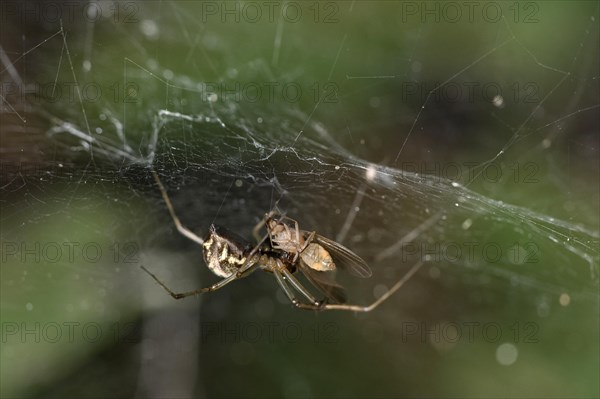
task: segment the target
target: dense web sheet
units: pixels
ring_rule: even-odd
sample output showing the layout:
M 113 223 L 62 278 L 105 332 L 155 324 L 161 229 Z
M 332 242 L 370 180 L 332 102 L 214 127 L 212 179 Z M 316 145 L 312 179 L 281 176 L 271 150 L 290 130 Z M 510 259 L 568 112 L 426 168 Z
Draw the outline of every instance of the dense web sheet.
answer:
M 391 286 L 418 260 L 425 260 L 419 275 L 464 294 L 462 304 L 526 304 L 541 316 L 557 310 L 558 297 L 591 304 L 597 302 L 600 229 L 598 223 L 598 10 L 592 8 L 574 17 L 579 23 L 560 46 L 569 50 L 557 55 L 544 48 L 536 51 L 523 27 L 504 17 L 490 30 L 483 30 L 477 46 L 460 48 L 460 38 L 444 38 L 444 28 L 425 24 L 397 35 L 390 46 L 401 55 L 389 65 L 381 61 L 392 49 L 372 50 L 353 26 L 369 8 L 363 3 L 337 3 L 343 18 L 330 39 L 303 51 L 294 27 L 281 21 L 265 27 L 235 25 L 233 34 L 193 18 L 186 3 L 156 3 L 137 8 L 135 24 L 116 24 L 108 17 L 92 22 L 50 24 L 41 39 L 18 52 L 3 40 L 0 50 L 3 80 L 25 92 L 43 90 L 41 97 L 3 95 L 2 121 L 3 161 L 2 240 L 27 241 L 36 229 L 60 221 L 103 242 L 126 236 L 140 245 L 140 261 L 181 289 L 195 289 L 198 283 L 189 277 L 201 263 L 199 249 L 178 236 L 150 172 L 153 167 L 161 177 L 183 223 L 202 236 L 213 221 L 247 237 L 261 216 L 276 205 L 303 226 L 343 243 L 368 261 L 375 275 L 368 281 L 347 280 L 353 302 L 368 303 Z M 147 277 L 128 267 L 126 282 L 110 283 L 121 267 L 89 270 L 70 265 L 68 270 L 119 297 L 136 297 L 128 287 Z M 48 284 L 44 274 L 22 277 L 35 288 Z M 34 77 L 23 69 L 25 60 L 35 60 L 41 66 Z M 3 307 L 21 306 L 21 297 L 3 298 Z M 494 83 L 486 94 L 472 82 Z M 248 42 L 237 52 L 230 49 L 243 36 Z M 453 46 L 450 52 L 439 51 L 439 41 Z M 420 301 L 426 294 L 411 291 L 411 298 Z M 460 101 L 448 100 L 458 86 Z M 117 38 L 109 52 L 102 43 Z M 300 86 L 304 96 L 289 100 Z M 89 101 L 98 86 L 103 94 Z M 368 33 L 381 41 L 382 31 Z M 17 282 L 10 274 L 3 285 Z M 475 100 L 467 100 L 472 86 Z M 150 17 L 160 11 L 162 20 Z M 61 281 L 51 282 L 59 290 Z
M 504 157 L 531 135 L 542 148 L 549 139 L 547 131 L 583 112 L 597 112 L 598 104 L 575 104 L 573 111 L 531 126 L 533 117 L 562 86 L 572 73 L 541 63 L 506 25 L 499 28 L 508 37 L 475 60 L 465 60 L 465 67 L 427 92 L 421 108 L 414 112 L 394 162 L 374 163 L 362 159 L 341 143 L 314 115 L 320 103 L 305 112 L 294 103 L 262 104 L 240 104 L 239 99 L 255 87 L 238 91 L 227 88 L 227 75 L 218 77 L 220 91 L 213 92 L 200 81 L 165 70 L 155 59 L 144 61 L 152 70 L 125 56 L 122 60 L 126 89 L 131 101 L 124 101 L 122 110 L 109 108 L 101 101 L 93 111 L 82 99 L 82 87 L 90 87 L 85 81 L 78 82 L 70 52 L 67 32 L 62 28 L 30 51 L 42 51 L 46 41 L 63 41 L 54 83 L 59 87 L 61 77 L 71 75 L 76 83 L 71 92 L 73 107 L 60 113 L 37 107 L 28 110 L 49 120 L 51 125 L 46 134 L 58 147 L 57 155 L 70 151 L 90 157 L 90 167 L 109 162 L 125 171 L 133 166 L 154 166 L 166 180 L 168 186 L 185 189 L 188 184 L 200 191 L 192 198 L 200 198 L 190 222 L 202 226 L 212 219 L 237 219 L 236 226 L 250 223 L 280 200 L 293 208 L 288 211 L 340 240 L 348 240 L 377 259 L 406 257 L 405 234 L 414 231 L 409 238 L 431 243 L 444 242 L 444 237 L 450 237 L 463 245 L 448 250 L 470 253 L 447 253 L 446 259 L 456 257 L 458 266 L 481 267 L 483 272 L 511 278 L 518 283 L 530 284 L 560 292 L 562 284 L 568 284 L 559 271 L 539 266 L 531 274 L 510 264 L 537 261 L 540 248 L 523 244 L 530 242 L 565 257 L 562 272 L 571 277 L 596 279 L 598 230 L 594 224 L 565 221 L 535 210 L 536 206 L 520 207 L 472 191 L 468 187 L 487 170 L 486 166 Z M 457 182 L 441 174 L 453 174 L 455 170 L 430 169 L 431 174 L 404 171 L 393 166 L 402 160 L 402 151 L 413 136 L 426 134 L 417 129 L 437 91 L 491 58 L 500 58 L 508 45 L 542 72 L 555 71 L 554 86 L 546 87 L 547 95 L 537 103 L 527 105 L 521 123 L 512 129 L 505 144 L 492 156 L 470 166 Z M 502 232 L 509 232 L 520 254 L 499 253 L 498 262 L 484 264 L 483 256 L 497 257 L 465 243 L 482 243 Z M 267 60 L 259 58 L 246 65 L 232 67 L 237 77 L 252 82 L 268 81 L 274 74 Z M 4 188 L 28 191 L 36 182 L 22 181 L 22 176 L 16 176 Z M 243 212 L 250 220 L 240 222 L 240 211 L 228 209 L 235 206 L 259 210 L 256 216 Z M 142 87 L 156 93 L 139 101 L 131 91 Z M 346 76 L 347 79 L 391 79 L 395 76 Z M 8 63 L 5 67 L 6 78 L 22 79 L 6 71 L 13 70 Z M 595 24 L 591 23 L 582 38 L 584 44 Z M 499 167 L 509 168 L 507 161 L 490 172 L 496 177 Z M 15 109 L 4 109 L 25 121 Z M 337 68 L 337 58 L 331 66 L 332 73 Z M 86 178 L 96 178 L 93 170 Z M 248 188 L 232 193 L 239 186 Z M 323 226 L 316 226 L 316 218 Z
M 306 115 L 295 111 L 283 119 L 280 115 L 271 116 L 268 124 L 257 115 L 247 114 L 242 117 L 233 109 L 215 110 L 206 115 L 186 114 L 164 110 L 159 110 L 149 133 L 150 143 L 144 156 L 135 153 L 127 141 L 95 141 L 70 123 L 64 123 L 52 129 L 52 134 L 65 133 L 80 138 L 82 149 L 99 147 L 98 154 L 111 154 L 130 163 L 153 165 L 170 186 L 180 187 L 183 179 L 198 192 L 191 198 L 203 198 L 201 192 L 223 194 L 197 204 L 187 204 L 199 210 L 181 212 L 200 213 L 200 220 L 223 219 L 234 225 L 250 224 L 264 212 L 252 216 L 246 221 L 239 221 L 241 210 L 229 209 L 228 196 L 236 203 L 238 194 L 230 194 L 233 187 L 250 185 L 249 198 L 242 201 L 252 209 L 268 211 L 276 200 L 287 204 L 283 208 L 294 214 L 300 213 L 312 225 L 316 225 L 314 214 L 333 219 L 327 225 L 342 226 L 337 231 L 331 228 L 327 233 L 343 241 L 349 229 L 357 232 L 350 239 L 357 246 L 362 241 L 371 241 L 362 252 L 371 252 L 373 257 L 381 259 L 400 256 L 405 234 L 414 230 L 410 240 L 421 239 L 427 242 L 443 242 L 444 230 L 452 229 L 451 237 L 457 237 L 462 242 L 478 242 L 501 231 L 510 231 L 515 242 L 528 242 L 528 238 L 544 248 L 559 246 L 565 259 L 571 259 L 564 265 L 571 275 L 596 279 L 597 265 L 597 231 L 582 224 L 574 224 L 477 194 L 458 182 L 422 175 L 364 161 L 339 148 L 322 125 L 314 122 L 305 127 Z M 537 249 L 528 248 L 526 255 L 506 256 L 503 260 L 538 261 Z M 502 273 L 502 269 L 511 265 L 485 264 L 486 272 L 511 276 L 515 271 Z M 465 257 L 458 263 L 464 266 L 476 266 L 485 260 Z M 557 289 L 566 281 L 560 276 L 546 276 Z M 487 229 L 490 223 L 496 230 L 483 232 L 474 226 L 482 218 Z M 343 200 L 344 207 L 335 207 L 332 215 L 323 215 L 336 200 Z M 289 139 L 302 129 L 304 134 L 297 142 Z M 535 270 L 535 275 L 541 278 L 545 275 L 543 267 Z M 524 279 L 523 283 L 535 283 L 535 279 Z M 170 171 L 174 164 L 178 172 L 173 175 Z M 220 214 L 211 214 L 216 207 Z M 472 248 L 475 255 L 481 248 Z

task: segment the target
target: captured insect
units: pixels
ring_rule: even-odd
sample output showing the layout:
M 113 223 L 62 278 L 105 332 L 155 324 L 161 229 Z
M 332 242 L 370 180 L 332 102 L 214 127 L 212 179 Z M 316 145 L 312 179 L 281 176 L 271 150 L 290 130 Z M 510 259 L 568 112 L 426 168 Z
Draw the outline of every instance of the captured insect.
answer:
M 259 232 L 263 225 L 266 226 L 270 247 L 277 251 L 281 251 L 281 256 L 286 260 L 288 264 L 296 266 L 302 272 L 309 282 L 326 295 L 329 302 L 338 303 L 346 303 L 345 289 L 334 281 L 334 274 L 337 269 L 344 270 L 357 277 L 368 278 L 373 274 L 365 261 L 346 247 L 315 232 L 304 231 L 299 228 L 298 222 L 275 211 L 266 214 L 262 222 L 255 226 L 253 233 L 256 239 L 260 240 Z
M 253 245 L 227 229 L 211 225 L 206 238 L 201 238 L 183 225 L 177 215 L 165 189 L 157 173 L 152 169 L 152 173 L 177 229 L 181 234 L 202 246 L 204 260 L 209 269 L 223 279 L 210 286 L 187 292 L 176 293 L 142 265 L 142 269 L 147 273 L 174 298 L 178 299 L 218 290 L 233 281 L 244 277 L 259 269 L 273 274 L 277 282 L 294 306 L 304 309 L 321 310 L 345 310 L 359 312 L 368 312 L 374 309 L 396 292 L 418 269 L 422 265 L 422 261 L 418 262 L 388 291 L 368 306 L 346 304 L 346 291 L 334 278 L 336 270 L 344 270 L 355 276 L 365 278 L 370 277 L 372 273 L 364 260 L 346 247 L 315 232 L 310 232 L 300 229 L 297 221 L 273 211 L 268 213 L 252 230 L 258 244 Z M 319 299 L 296 278 L 295 274 L 299 269 L 306 278 L 325 298 Z M 260 232 L 264 226 L 266 234 L 261 237 Z M 299 293 L 303 300 L 297 298 Z

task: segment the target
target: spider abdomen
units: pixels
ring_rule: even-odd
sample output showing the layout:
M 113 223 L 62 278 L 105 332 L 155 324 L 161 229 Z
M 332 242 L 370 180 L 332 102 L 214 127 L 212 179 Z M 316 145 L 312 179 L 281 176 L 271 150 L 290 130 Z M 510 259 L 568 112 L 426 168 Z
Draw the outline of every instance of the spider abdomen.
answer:
M 246 257 L 248 245 L 245 245 L 243 240 L 238 237 L 234 237 L 234 235 L 226 229 L 211 225 L 208 235 L 205 239 L 203 245 L 203 251 L 204 259 L 209 269 L 218 276 L 225 278 L 229 277 L 235 273 L 246 263 L 247 257 Z

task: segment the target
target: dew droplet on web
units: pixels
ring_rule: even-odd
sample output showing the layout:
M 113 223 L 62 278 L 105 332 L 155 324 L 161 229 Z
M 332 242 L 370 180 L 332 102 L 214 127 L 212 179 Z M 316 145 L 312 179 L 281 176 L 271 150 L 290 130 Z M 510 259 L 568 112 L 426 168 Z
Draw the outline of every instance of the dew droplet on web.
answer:
M 496 95 L 492 100 L 493 105 L 497 107 L 498 108 L 504 108 L 504 100 L 502 96 L 500 95 Z

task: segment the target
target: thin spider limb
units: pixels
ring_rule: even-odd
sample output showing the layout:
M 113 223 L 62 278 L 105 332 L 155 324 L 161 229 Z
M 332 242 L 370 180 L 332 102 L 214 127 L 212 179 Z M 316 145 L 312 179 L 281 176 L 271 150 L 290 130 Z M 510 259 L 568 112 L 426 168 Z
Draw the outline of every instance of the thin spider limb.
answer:
M 235 280 L 245 277 L 258 269 L 258 263 L 259 259 L 256 255 L 257 251 L 261 247 L 268 237 L 266 234 L 252 250 L 247 256 L 246 261 L 239 270 L 222 280 L 210 286 L 186 292 L 177 293 L 172 290 L 154 274 L 148 270 L 145 266 L 141 265 L 141 269 L 147 273 L 171 296 L 175 299 L 182 299 L 187 297 L 215 291 Z M 182 233 L 185 236 L 189 238 L 186 234 Z
M 343 304 L 327 304 L 325 300 L 319 301 L 296 278 L 287 268 L 280 259 L 268 257 L 263 254 L 258 257 L 258 251 L 267 239 L 272 239 L 272 232 L 269 230 L 247 255 L 245 263 L 239 270 L 220 281 L 207 287 L 185 292 L 177 293 L 172 290 L 155 275 L 142 265 L 141 268 L 148 274 L 174 299 L 180 299 L 218 290 L 233 281 L 248 275 L 259 268 L 259 262 L 264 264 L 263 266 L 273 273 L 279 285 L 295 307 L 303 309 L 318 310 L 342 310 L 360 312 L 368 312 L 374 309 L 400 289 L 402 285 L 412 277 L 422 265 L 422 261 L 413 266 L 406 275 L 387 292 L 373 303 L 367 306 Z M 153 175 L 161 190 L 175 224 L 182 235 L 196 242 L 199 238 L 180 224 L 166 192 L 156 172 L 152 170 Z M 254 228 L 253 231 L 256 236 L 259 229 L 266 224 L 272 214 L 268 213 Z M 302 303 L 296 298 L 293 288 L 311 303 Z M 296 222 L 294 229 L 298 239 L 299 237 L 299 228 Z M 312 240 L 313 232 L 307 242 Z M 292 234 L 289 230 L 287 236 Z M 290 227 L 286 225 L 286 230 Z
M 166 291 L 175 299 L 181 299 L 186 297 L 198 295 L 202 293 L 215 291 L 221 288 L 227 284 L 239 278 L 235 272 L 230 276 L 210 286 L 190 291 L 180 293 L 176 293 L 173 291 L 154 274 L 142 265 L 141 268 L 147 273 Z
M 366 306 L 345 304 L 328 304 L 323 302 L 319 303 L 307 304 L 299 302 L 297 298 L 293 294 L 289 287 L 286 286 L 282 278 L 276 273 L 275 275 L 280 285 L 292 303 L 297 307 L 301 309 L 312 310 L 335 310 L 359 312 L 363 313 L 372 311 L 388 299 L 402 287 L 422 266 L 425 263 L 421 260 L 414 264 L 411 268 L 392 288 L 371 304 Z
M 388 299 L 404 285 L 422 266 L 425 263 L 421 260 L 414 265 L 410 269 L 392 288 L 370 305 L 366 306 L 347 305 L 341 304 L 328 304 L 324 305 L 324 310 L 344 310 L 360 312 L 369 312 L 373 310 Z
M 158 175 L 154 169 L 152 169 L 152 174 L 161 192 L 162 197 L 166 204 L 170 214 L 175 224 L 178 231 L 183 235 L 189 239 L 201 245 L 204 243 L 204 240 L 183 225 L 180 220 L 176 213 L 164 187 Z

